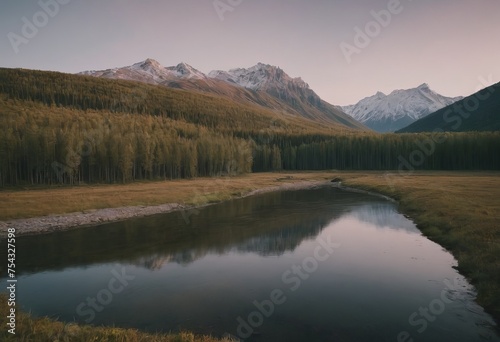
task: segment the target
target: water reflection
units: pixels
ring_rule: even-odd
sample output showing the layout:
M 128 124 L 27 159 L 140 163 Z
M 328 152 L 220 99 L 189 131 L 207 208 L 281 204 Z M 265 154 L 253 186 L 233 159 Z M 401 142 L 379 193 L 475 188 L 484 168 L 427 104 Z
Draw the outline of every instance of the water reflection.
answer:
M 419 232 L 412 221 L 408 220 L 405 216 L 399 214 L 392 203 L 371 203 L 373 204 L 358 207 L 351 211 L 351 216 L 359 220 L 373 225 L 378 228 L 394 229 L 398 230 L 401 229 L 413 233 L 417 233 Z
M 251 252 L 265 256 L 280 255 L 288 251 L 292 251 L 305 239 L 313 239 L 332 220 L 362 205 L 359 195 L 332 188 L 324 188 L 314 192 L 308 191 L 280 192 L 231 201 L 202 208 L 197 216 L 191 216 L 188 225 L 180 213 L 173 213 L 103 225 L 95 227 L 52 234 L 41 237 L 34 236 L 20 239 L 18 243 L 19 250 L 27 252 L 19 255 L 18 268 L 22 274 L 49 270 L 58 270 L 70 267 L 113 262 L 127 262 L 153 269 L 159 269 L 164 262 L 174 262 L 184 265 L 191 263 L 209 254 L 224 254 L 230 251 Z M 369 197 L 369 201 L 377 203 L 376 199 Z
M 79 314 L 76 308 L 90 296 L 94 296 L 107 286 L 114 271 L 122 270 L 135 279 L 94 317 L 93 324 L 131 327 L 153 332 L 185 330 L 218 336 L 228 333 L 237 335 L 238 317 L 247 318 L 256 308 L 254 303 L 268 299 L 273 290 L 280 289 L 287 300 L 258 326 L 248 341 L 395 341 L 400 331 L 408 331 L 415 341 L 480 341 L 484 335 L 492 341 L 499 341 L 490 326 L 493 322 L 473 302 L 474 290 L 452 267 L 455 263 L 453 257 L 439 246 L 424 238 L 413 224 L 398 213 L 395 205 L 377 197 L 326 187 L 313 190 L 273 193 L 228 202 L 204 208 L 186 224 L 180 212 L 38 237 L 25 237 L 18 240 L 20 282 L 23 287 L 19 299 L 20 305 L 38 315 L 50 315 L 68 321 L 85 322 L 87 316 Z M 313 257 L 319 241 L 333 240 L 341 245 L 331 256 L 301 280 L 300 288 L 294 290 L 282 275 Z M 440 297 L 444 292 L 451 301 L 422 334 L 409 322 L 410 315 Z M 451 289 L 447 288 L 446 281 L 456 285 Z

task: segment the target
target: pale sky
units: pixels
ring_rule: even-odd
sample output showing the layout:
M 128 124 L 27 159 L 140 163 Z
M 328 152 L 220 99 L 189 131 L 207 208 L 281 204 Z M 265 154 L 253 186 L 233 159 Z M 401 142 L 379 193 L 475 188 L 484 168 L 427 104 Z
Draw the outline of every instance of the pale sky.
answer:
M 2 2 L 0 17 L 0 67 L 51 70 L 74 73 L 85 70 L 98 70 L 129 65 L 152 57 L 166 67 L 185 62 L 207 74 L 210 70 L 252 66 L 259 62 L 279 66 L 292 77 L 302 77 L 324 100 L 337 105 L 352 104 L 379 91 L 388 93 L 396 89 L 407 89 L 427 82 L 432 89 L 446 96 L 468 95 L 480 88 L 500 81 L 500 0 L 232 0 L 19 0 Z M 355 46 L 356 26 L 365 34 L 370 29 L 369 44 Z M 349 44 L 358 50 L 350 54 L 350 64 L 341 49 L 341 43 Z M 371 11 L 389 13 L 391 18 L 383 17 L 383 25 L 376 22 Z M 47 3 L 46 9 L 43 13 L 42 3 Z M 30 30 L 31 24 L 37 31 Z

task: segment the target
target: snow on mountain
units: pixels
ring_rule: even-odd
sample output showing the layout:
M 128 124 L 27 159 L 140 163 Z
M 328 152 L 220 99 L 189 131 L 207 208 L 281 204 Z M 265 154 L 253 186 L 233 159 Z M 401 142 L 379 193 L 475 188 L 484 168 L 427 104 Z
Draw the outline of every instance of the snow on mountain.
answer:
M 187 64 L 183 63 L 170 67 L 164 67 L 154 59 L 148 59 L 130 66 L 99 71 L 87 71 L 79 74 L 105 78 L 130 80 L 180 89 L 201 91 L 228 97 L 232 100 L 246 103 L 250 102 L 257 105 L 304 117 L 313 120 L 338 124 L 352 128 L 367 130 L 364 126 L 343 112 L 340 107 L 334 106 L 324 101 L 300 78 L 292 78 L 278 67 L 260 63 L 247 69 L 243 68 L 232 69 L 228 71 L 219 70 L 210 72 L 208 76 Z
M 416 88 L 405 90 L 396 90 L 388 95 L 378 91 L 375 95 L 366 98 L 354 105 L 346 106 L 342 107 L 343 110 L 357 120 L 369 127 L 380 132 L 389 132 L 398 130 L 436 111 L 462 99 L 462 97 L 451 98 L 443 96 L 431 90 L 425 83 Z
M 318 109 L 322 104 L 322 100 L 300 77 L 296 78 L 291 77 L 278 67 L 261 63 L 259 63 L 249 68 L 238 68 L 227 71 L 216 70 L 209 73 L 208 77 L 216 80 L 223 81 L 232 85 L 245 88 L 251 90 L 266 93 L 293 106 L 307 116 L 309 111 L 308 106 L 312 106 Z
M 126 67 L 110 69 L 99 71 L 86 71 L 79 74 L 106 78 L 134 80 L 149 83 L 160 84 L 181 79 L 186 80 L 221 80 L 234 86 L 238 86 L 253 90 L 260 91 L 273 92 L 278 96 L 293 97 L 291 93 L 301 91 L 304 93 L 310 93 L 315 94 L 301 78 L 292 78 L 286 74 L 283 70 L 278 67 L 260 63 L 248 69 L 240 68 L 224 71 L 219 70 L 210 72 L 208 76 L 189 65 L 185 63 L 181 63 L 176 66 L 168 67 L 163 67 L 158 61 L 151 59 L 146 60 Z
M 275 99 L 285 104 L 304 117 L 315 120 L 339 123 L 347 126 L 365 130 L 367 128 L 354 120 L 343 112 L 340 107 L 334 106 L 324 101 L 300 78 L 293 78 L 284 72 L 281 68 L 263 63 L 259 63 L 249 68 L 240 68 L 232 69 L 228 71 L 216 70 L 209 73 L 208 77 L 214 80 L 222 81 L 234 86 L 241 87 L 253 91 L 271 96 Z
M 309 89 L 309 85 L 300 78 L 292 78 L 286 74 L 283 70 L 277 67 L 261 63 L 247 69 L 243 68 L 238 68 L 227 71 L 216 70 L 209 73 L 209 77 L 225 81 L 229 83 L 238 85 L 245 88 L 253 90 L 265 90 L 271 86 L 282 89 L 286 88 L 292 85 L 298 88 Z
M 176 66 L 168 67 L 163 67 L 160 63 L 153 59 L 145 59 L 147 60 L 126 67 L 110 69 L 99 71 L 86 71 L 79 74 L 97 77 L 132 80 L 155 84 L 160 84 L 169 81 L 180 79 L 207 79 L 206 75 L 196 69 L 185 63 L 181 63 Z
M 203 73 L 199 71 L 191 66 L 185 63 L 181 63 L 174 67 L 169 67 L 165 69 L 168 70 L 172 72 L 172 74 L 179 78 L 184 79 L 204 79 L 208 77 Z

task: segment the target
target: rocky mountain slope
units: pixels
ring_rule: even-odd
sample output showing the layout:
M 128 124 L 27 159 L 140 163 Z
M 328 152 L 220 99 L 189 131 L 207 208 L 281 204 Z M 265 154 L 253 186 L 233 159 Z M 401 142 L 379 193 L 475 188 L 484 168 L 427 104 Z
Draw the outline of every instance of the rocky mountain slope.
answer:
M 241 103 L 250 103 L 274 110 L 283 114 L 303 117 L 321 122 L 339 124 L 352 129 L 370 130 L 345 113 L 339 108 L 324 101 L 300 78 L 292 78 L 278 67 L 260 63 L 248 69 L 240 68 L 227 71 L 212 71 L 207 75 L 187 64 L 183 63 L 170 67 L 164 67 L 158 62 L 152 59 L 148 59 L 130 66 L 99 71 L 86 71 L 79 74 L 103 78 L 131 80 L 174 88 L 198 91 L 220 95 Z

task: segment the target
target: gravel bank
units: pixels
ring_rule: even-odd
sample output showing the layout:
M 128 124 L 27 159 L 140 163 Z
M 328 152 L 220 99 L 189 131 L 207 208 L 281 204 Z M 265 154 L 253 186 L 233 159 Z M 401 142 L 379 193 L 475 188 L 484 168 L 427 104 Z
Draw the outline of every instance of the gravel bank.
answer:
M 142 217 L 182 210 L 194 209 L 196 207 L 191 206 L 187 206 L 175 203 L 171 203 L 154 206 L 137 206 L 114 208 L 90 210 L 82 212 L 71 213 L 60 215 L 53 215 L 24 219 L 19 219 L 7 221 L 0 221 L 0 237 L 5 237 L 8 228 L 16 228 L 16 236 L 27 235 L 45 234 L 53 232 L 98 225 L 103 223 L 120 221 L 137 217 Z M 294 183 L 284 183 L 277 186 L 263 188 L 252 191 L 241 197 L 246 197 L 254 195 L 276 191 L 307 189 L 325 185 L 333 183 L 322 181 L 306 181 Z

